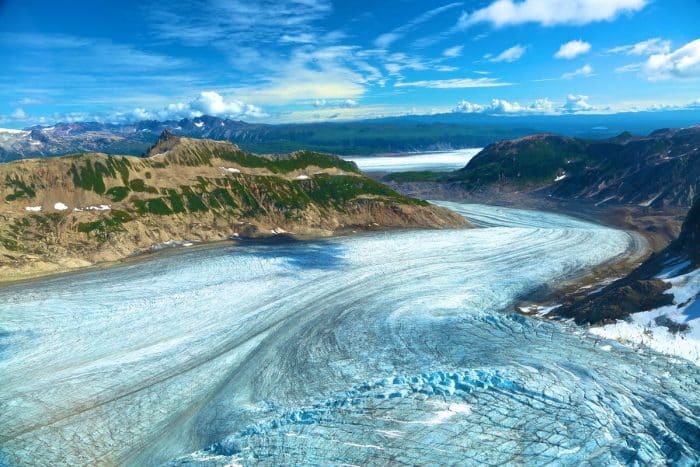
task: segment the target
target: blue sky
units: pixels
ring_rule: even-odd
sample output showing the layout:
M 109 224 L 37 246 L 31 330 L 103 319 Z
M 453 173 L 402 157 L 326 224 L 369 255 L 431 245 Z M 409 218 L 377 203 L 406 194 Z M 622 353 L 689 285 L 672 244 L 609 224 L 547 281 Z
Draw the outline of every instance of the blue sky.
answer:
M 634 110 L 700 108 L 700 2 L 694 0 L 495 0 L 452 2 L 405 1 L 255 0 L 88 1 L 0 0 L 0 125 L 13 128 L 75 120 L 123 121 L 178 118 L 209 114 L 249 121 L 277 122 L 328 121 L 393 115 L 462 112 L 505 114 L 607 113 Z

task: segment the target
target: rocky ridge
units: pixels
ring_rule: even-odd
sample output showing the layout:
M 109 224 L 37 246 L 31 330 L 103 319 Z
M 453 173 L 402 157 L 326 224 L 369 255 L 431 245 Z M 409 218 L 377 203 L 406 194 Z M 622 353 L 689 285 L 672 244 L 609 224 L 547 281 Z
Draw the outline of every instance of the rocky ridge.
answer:
M 14 279 L 122 259 L 165 244 L 224 240 L 231 237 L 326 236 L 345 231 L 391 228 L 450 228 L 468 226 L 462 217 L 445 209 L 401 195 L 387 187 L 363 176 L 354 164 L 332 156 L 305 151 L 279 156 L 259 156 L 244 152 L 232 143 L 179 137 L 165 132 L 145 157 L 117 156 L 96 153 L 45 159 L 28 159 L 0 165 L 0 246 L 0 279 Z

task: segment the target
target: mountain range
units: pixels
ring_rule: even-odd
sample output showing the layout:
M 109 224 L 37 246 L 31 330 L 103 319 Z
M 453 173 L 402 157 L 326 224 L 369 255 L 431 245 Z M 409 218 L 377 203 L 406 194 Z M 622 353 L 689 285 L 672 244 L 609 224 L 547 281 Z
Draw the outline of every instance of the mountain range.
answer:
M 499 116 L 456 113 L 398 117 L 348 122 L 281 124 L 275 125 L 246 122 L 210 116 L 163 121 L 144 121 L 132 123 L 106 123 L 88 122 L 60 123 L 50 126 L 34 126 L 19 130 L 0 130 L 0 162 L 24 158 L 52 156 L 88 152 L 102 152 L 112 154 L 141 155 L 154 143 L 164 129 L 181 136 L 229 141 L 248 151 L 259 153 L 286 153 L 301 149 L 305 149 L 344 155 L 362 155 L 475 147 L 482 147 L 500 140 L 516 138 L 539 132 L 552 132 L 572 137 L 600 139 L 613 136 L 625 130 L 638 134 L 644 134 L 663 125 L 686 126 L 698 122 L 700 111 L 645 112 L 605 115 L 515 116 Z

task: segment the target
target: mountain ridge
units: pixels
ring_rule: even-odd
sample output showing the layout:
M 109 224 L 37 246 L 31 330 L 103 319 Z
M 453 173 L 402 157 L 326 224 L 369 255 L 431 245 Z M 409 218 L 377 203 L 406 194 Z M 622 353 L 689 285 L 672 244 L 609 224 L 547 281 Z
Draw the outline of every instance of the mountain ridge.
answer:
M 589 140 L 547 133 L 530 135 L 517 139 L 500 141 L 487 146 L 463 168 L 446 174 L 428 173 L 413 173 L 391 174 L 384 179 L 398 183 L 428 181 L 437 182 L 467 192 L 477 192 L 490 190 L 533 193 L 553 199 L 584 201 L 597 205 L 616 204 L 655 208 L 672 207 L 690 207 L 700 189 L 700 125 L 686 128 L 657 130 L 645 136 L 636 136 L 626 132 L 606 140 Z
M 173 136 L 166 133 L 146 156 L 116 156 L 98 153 L 39 159 L 26 159 L 0 165 L 0 247 L 0 278 L 16 278 L 117 260 L 169 243 L 218 241 L 232 237 L 327 236 L 338 232 L 387 228 L 451 228 L 468 226 L 462 217 L 445 209 L 401 195 L 381 184 L 363 176 L 354 164 L 329 155 L 300 150 L 288 155 L 264 157 L 245 152 L 232 143 Z
M 612 137 L 626 130 L 638 133 L 646 133 L 662 125 L 685 126 L 698 121 L 699 111 L 638 112 L 606 115 L 574 115 L 544 116 L 460 114 L 411 115 L 367 120 L 271 124 L 245 122 L 238 120 L 204 115 L 199 117 L 119 123 L 79 122 L 55 124 L 51 126 L 36 125 L 20 130 L 0 130 L 0 162 L 31 157 L 48 157 L 81 152 L 103 152 L 113 154 L 140 155 L 154 143 L 164 129 L 182 136 L 232 141 L 250 152 L 265 153 L 285 153 L 299 149 L 303 149 L 347 155 L 360 155 L 482 147 L 497 141 L 545 131 L 579 137 L 598 138 Z

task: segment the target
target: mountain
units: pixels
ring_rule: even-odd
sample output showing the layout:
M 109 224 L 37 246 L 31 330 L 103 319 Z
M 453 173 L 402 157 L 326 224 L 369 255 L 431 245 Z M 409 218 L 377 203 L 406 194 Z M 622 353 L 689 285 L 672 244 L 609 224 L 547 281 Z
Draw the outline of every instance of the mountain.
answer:
M 208 116 L 163 122 L 148 121 L 126 124 L 105 124 L 92 122 L 72 123 L 62 123 L 49 127 L 36 126 L 21 130 L 0 130 L 0 162 L 33 157 L 46 157 L 85 152 L 102 152 L 112 154 L 142 155 L 165 129 L 177 135 L 205 139 L 211 139 L 234 142 L 245 150 L 261 153 L 282 153 L 300 149 L 316 150 L 338 154 L 364 154 L 446 149 L 466 147 L 480 147 L 499 139 L 521 136 L 534 131 L 530 128 L 503 128 L 443 123 L 426 123 L 405 121 L 391 122 L 352 122 L 273 125 L 247 123 L 239 121 Z
M 283 153 L 304 149 L 347 155 L 358 155 L 480 147 L 505 139 L 517 138 L 535 133 L 552 132 L 568 136 L 600 139 L 610 137 L 626 129 L 641 135 L 662 125 L 687 126 L 700 121 L 700 110 L 665 112 L 643 112 L 608 115 L 506 116 L 454 113 L 417 116 L 391 117 L 360 121 L 287 124 L 255 124 L 209 116 L 163 121 L 147 121 L 119 124 L 107 124 L 92 122 L 61 123 L 48 127 L 36 126 L 20 130 L 0 130 L 0 162 L 32 157 L 43 157 L 85 152 L 102 152 L 113 154 L 141 155 L 153 144 L 164 129 L 181 136 L 229 141 L 235 143 L 245 150 L 260 153 Z
M 464 168 L 448 174 L 405 173 L 391 175 L 387 179 L 399 182 L 428 180 L 454 184 L 467 191 L 490 190 L 533 191 L 556 199 L 579 200 L 600 204 L 632 204 L 647 207 L 690 207 L 700 187 L 700 125 L 688 128 L 656 130 L 647 136 L 635 136 L 627 132 L 606 140 L 590 140 L 551 134 L 538 134 L 491 144 L 474 157 Z
M 232 237 L 269 237 L 279 235 L 322 236 L 344 231 L 383 228 L 421 227 L 463 227 L 468 224 L 461 216 L 422 201 L 402 196 L 389 188 L 362 175 L 355 164 L 332 156 L 302 150 L 285 156 L 264 157 L 245 152 L 232 143 L 179 137 L 165 131 L 145 157 L 113 156 L 97 153 L 42 159 L 28 159 L 0 165 L 0 196 L 5 202 L 0 205 L 0 277 L 9 278 L 59 270 L 119 259 L 170 243 L 223 240 Z
M 596 292 L 586 296 L 571 299 L 551 313 L 574 320 L 578 323 L 607 324 L 595 330 L 598 334 L 623 341 L 646 344 L 657 350 L 682 356 L 700 364 L 700 197 L 693 205 L 684 222 L 679 237 L 665 249 L 653 255 L 625 278 L 618 280 Z

